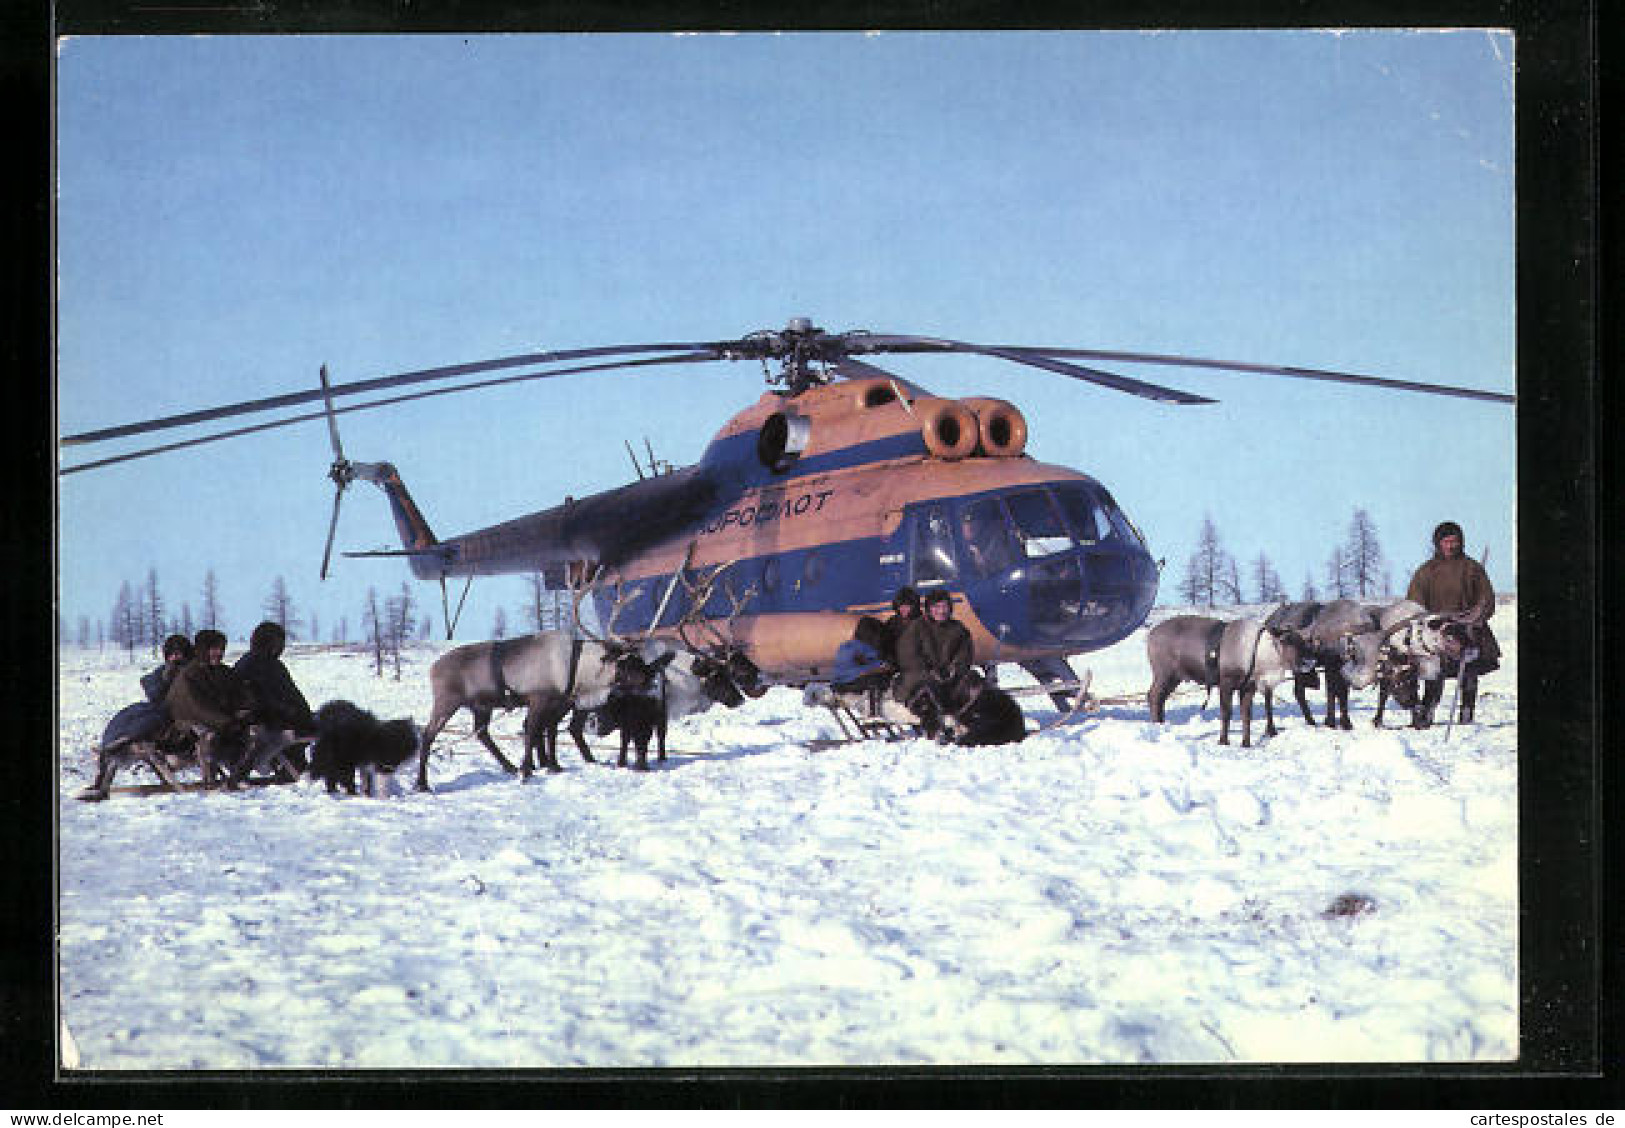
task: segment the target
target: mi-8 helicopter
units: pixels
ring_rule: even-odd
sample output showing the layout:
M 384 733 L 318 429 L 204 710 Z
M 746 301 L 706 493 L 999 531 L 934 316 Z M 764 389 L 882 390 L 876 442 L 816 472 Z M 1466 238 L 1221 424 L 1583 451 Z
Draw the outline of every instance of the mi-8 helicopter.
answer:
M 1112 645 L 1139 628 L 1155 601 L 1160 572 L 1145 539 L 1103 483 L 1077 470 L 1036 461 L 1025 453 L 1029 425 L 1017 406 L 998 398 L 943 399 L 864 358 L 889 354 L 977 354 L 1041 369 L 1175 406 L 1213 403 L 1211 399 L 1100 369 L 1098 363 L 1162 365 L 1334 381 L 1507 403 L 1513 395 L 1355 374 L 1158 354 L 1024 346 L 989 346 L 928 337 L 855 331 L 832 333 L 799 319 L 734 340 L 620 345 L 533 353 L 333 385 L 323 368 L 318 388 L 62 437 L 64 448 L 318 402 L 321 410 L 61 469 L 66 474 L 273 427 L 326 419 L 333 448 L 334 503 L 321 568 L 327 575 L 344 491 L 358 479 L 377 484 L 389 500 L 402 548 L 347 556 L 404 556 L 416 578 L 445 584 L 452 578 L 540 572 L 548 586 L 590 593 L 598 616 L 623 631 L 674 632 L 686 623 L 720 619 L 770 680 L 796 685 L 820 677 L 860 616 L 884 610 L 899 587 L 946 590 L 973 638 L 977 663 L 1018 663 L 1048 688 L 1073 684 L 1067 658 Z M 560 375 L 723 360 L 758 360 L 771 388 L 721 427 L 695 465 L 654 471 L 627 485 L 457 536 L 437 537 L 392 464 L 353 462 L 344 455 L 335 416 L 428 396 Z M 541 369 L 336 407 L 344 398 L 516 368 Z M 695 592 L 708 593 L 704 607 L 689 606 Z

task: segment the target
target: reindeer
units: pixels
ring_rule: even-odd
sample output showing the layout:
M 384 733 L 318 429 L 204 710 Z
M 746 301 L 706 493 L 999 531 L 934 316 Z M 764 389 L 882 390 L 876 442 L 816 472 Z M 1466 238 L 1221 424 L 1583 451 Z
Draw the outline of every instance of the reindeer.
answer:
M 658 761 L 666 760 L 666 739 L 669 720 L 705 710 L 715 703 L 734 709 L 747 697 L 756 698 L 765 692 L 759 669 L 733 635 L 733 623 L 755 593 L 754 588 L 737 597 L 725 582 L 720 589 L 732 605 L 723 619 L 726 632 L 703 614 L 725 571 L 734 561 L 715 568 L 697 589 L 678 573 L 688 598 L 689 610 L 675 628 L 684 648 L 675 653 L 659 678 L 654 694 L 658 699 L 658 714 L 653 713 Z M 620 728 L 626 737 L 621 717 L 628 712 L 642 714 L 642 707 L 593 708 L 578 704 L 568 728 L 583 759 L 594 760 L 584 739 L 589 720 L 596 719 L 596 735 L 606 735 Z M 645 767 L 646 759 L 640 755 L 638 768 Z M 619 764 L 625 764 L 625 742 Z M 690 630 L 702 632 L 697 640 Z
M 434 701 L 419 751 L 418 790 L 429 790 L 427 764 L 434 740 L 455 712 L 467 706 L 474 718 L 474 735 L 505 771 L 528 779 L 537 766 L 552 773 L 562 770 L 557 757 L 557 729 L 571 710 L 590 710 L 602 706 L 613 689 L 618 666 L 635 660 L 651 663 L 676 650 L 668 641 L 652 638 L 659 611 L 641 639 L 625 639 L 614 634 L 615 621 L 633 596 L 617 591 L 614 607 L 600 637 L 578 638 L 566 632 L 546 631 L 512 640 L 496 640 L 460 646 L 439 657 L 429 671 Z M 523 729 L 524 755 L 518 768 L 502 754 L 487 730 L 495 710 L 526 707 L 527 711 Z M 724 701 L 729 692 L 713 693 L 717 677 L 706 672 L 719 661 L 714 646 L 695 646 L 693 673 L 705 695 Z M 760 674 L 737 647 L 723 661 L 754 687 Z M 596 571 L 591 582 L 577 589 L 573 598 L 576 624 L 581 625 L 580 606 L 603 574 Z M 720 567 L 694 600 L 688 615 L 696 615 L 708 599 Z M 578 746 L 589 763 L 594 759 L 578 736 Z M 667 601 L 681 575 L 680 569 L 667 589 Z M 679 636 L 689 644 L 685 623 L 679 626 Z

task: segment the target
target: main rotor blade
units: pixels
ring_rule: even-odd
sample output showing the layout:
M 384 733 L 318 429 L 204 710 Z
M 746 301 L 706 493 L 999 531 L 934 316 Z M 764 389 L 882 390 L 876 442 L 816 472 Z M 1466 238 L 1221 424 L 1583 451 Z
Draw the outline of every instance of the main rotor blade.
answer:
M 1210 398 L 1108 372 L 1054 359 L 1048 352 L 1009 346 L 987 346 L 942 339 L 893 335 L 865 334 L 850 334 L 845 343 L 851 352 L 960 352 L 991 356 L 1043 369 L 1159 402 L 1187 405 L 1214 403 Z
M 330 561 L 345 485 L 337 484 L 335 489 L 334 502 L 321 565 L 320 577 L 324 582 L 328 575 Z
M 641 352 L 686 352 L 685 362 L 724 359 L 729 341 L 610 346 L 519 355 L 469 363 L 413 371 L 247 401 L 65 436 L 59 442 L 60 447 L 79 445 L 307 403 L 331 397 L 347 396 L 412 384 L 447 379 L 507 368 Z M 571 371 L 597 370 L 618 364 L 566 370 Z
M 491 379 L 453 387 L 426 390 L 332 409 L 334 415 L 374 409 L 433 397 L 557 376 L 614 369 L 685 363 L 713 359 L 709 354 L 697 353 L 668 357 L 657 357 L 595 365 L 586 365 Z M 233 438 L 326 418 L 329 412 L 324 410 L 251 425 L 58 469 L 58 477 Z
M 1166 365 L 1349 383 L 1511 404 L 1516 404 L 1516 395 L 1450 385 L 1443 385 L 1327 370 L 1200 358 L 1176 355 L 1081 349 L 1020 346 L 1021 351 L 1055 357 L 1070 356 L 1120 362 Z

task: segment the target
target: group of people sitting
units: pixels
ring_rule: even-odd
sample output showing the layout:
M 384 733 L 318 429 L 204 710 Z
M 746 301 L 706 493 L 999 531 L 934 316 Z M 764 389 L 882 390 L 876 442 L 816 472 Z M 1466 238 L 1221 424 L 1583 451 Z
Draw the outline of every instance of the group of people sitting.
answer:
M 933 590 L 922 599 L 912 588 L 902 587 L 892 601 L 893 614 L 887 621 L 868 615 L 858 621 L 853 638 L 839 646 L 831 672 L 832 688 L 839 692 L 868 694 L 871 715 L 878 714 L 881 696 L 889 690 L 895 698 L 918 717 L 924 733 L 935 738 L 941 730 L 944 713 L 953 712 L 973 694 L 980 680 L 972 665 L 973 647 L 970 632 L 953 618 L 952 597 L 944 590 Z
M 253 768 L 275 762 L 279 776 L 297 775 L 305 767 L 302 754 L 293 746 L 315 734 L 315 721 L 308 703 L 281 659 L 286 645 L 286 631 L 278 623 L 267 621 L 253 629 L 248 651 L 231 667 L 224 663 L 228 639 L 218 630 L 203 628 L 190 640 L 179 634 L 169 636 L 162 645 L 163 663 L 140 680 L 147 699 L 118 711 L 103 731 L 103 750 L 134 741 L 153 741 L 167 756 L 196 760 L 205 772 L 205 786 L 212 767 L 223 772 L 230 786 L 241 782 Z

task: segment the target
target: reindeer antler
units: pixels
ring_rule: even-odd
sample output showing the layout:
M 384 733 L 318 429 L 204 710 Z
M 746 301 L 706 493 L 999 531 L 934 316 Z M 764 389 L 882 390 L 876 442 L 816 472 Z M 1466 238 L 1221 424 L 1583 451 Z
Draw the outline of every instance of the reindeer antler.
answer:
M 624 590 L 624 581 L 616 580 L 614 601 L 608 620 L 602 625 L 602 636 L 595 634 L 586 627 L 580 615 L 581 604 L 588 595 L 595 591 L 607 570 L 595 567 L 589 582 L 576 590 L 572 598 L 572 614 L 577 629 L 590 640 L 611 649 L 629 649 L 633 644 L 615 634 L 615 622 L 619 615 L 638 594 L 635 588 L 629 593 Z
M 712 637 L 712 645 L 732 649 L 739 645 L 733 634 L 733 623 L 749 601 L 758 593 L 755 585 L 748 587 L 743 596 L 736 596 L 731 587 L 725 584 L 722 590 L 732 605 L 724 620 L 728 633 L 719 630 L 712 619 L 705 617 L 704 610 L 716 589 L 718 582 L 727 570 L 740 561 L 736 558 L 714 568 L 696 590 L 685 578 L 683 582 L 689 598 L 689 608 L 677 626 L 679 637 L 690 650 L 699 651 L 706 649 L 704 644 L 696 643 L 687 633 L 690 626 L 703 627 Z

